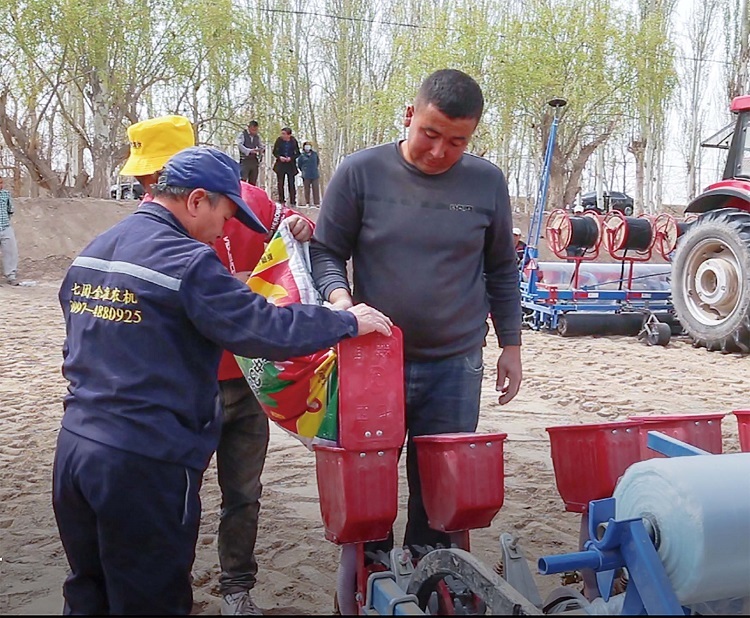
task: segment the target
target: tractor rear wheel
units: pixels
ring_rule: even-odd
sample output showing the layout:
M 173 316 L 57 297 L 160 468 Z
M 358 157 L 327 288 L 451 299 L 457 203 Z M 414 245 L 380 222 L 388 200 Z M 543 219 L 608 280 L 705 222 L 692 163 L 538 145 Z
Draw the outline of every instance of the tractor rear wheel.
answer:
M 672 272 L 672 299 L 675 311 L 683 327 L 693 340 L 695 345 L 725 352 L 750 353 L 750 213 L 734 208 L 728 208 L 707 212 L 695 221 L 680 239 L 673 259 Z

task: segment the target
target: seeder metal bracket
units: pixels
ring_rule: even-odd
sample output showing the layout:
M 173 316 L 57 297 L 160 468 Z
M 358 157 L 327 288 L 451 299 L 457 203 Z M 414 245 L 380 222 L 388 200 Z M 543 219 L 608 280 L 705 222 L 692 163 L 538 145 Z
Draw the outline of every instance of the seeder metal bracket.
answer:
M 502 555 L 503 577 L 511 586 L 538 608 L 542 608 L 542 600 L 524 555 L 518 544 L 518 539 L 504 532 L 500 537 L 500 543 Z
M 366 606 L 362 608 L 363 615 L 377 616 L 414 615 L 425 615 L 419 607 L 417 597 L 412 594 L 405 594 L 403 589 L 397 583 L 393 572 L 389 571 L 371 573 L 367 582 Z
M 418 564 L 407 588 L 407 592 L 416 594 L 422 604 L 426 604 L 427 598 L 437 582 L 449 576 L 459 579 L 487 606 L 487 613 L 494 615 L 542 615 L 541 611 L 505 580 L 467 551 L 455 548 L 434 550 L 423 557 Z

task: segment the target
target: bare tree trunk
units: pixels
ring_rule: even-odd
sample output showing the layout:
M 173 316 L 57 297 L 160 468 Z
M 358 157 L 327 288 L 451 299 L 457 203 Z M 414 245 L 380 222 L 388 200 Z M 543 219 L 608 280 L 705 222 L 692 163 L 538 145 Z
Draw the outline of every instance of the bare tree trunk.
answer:
M 664 160 L 665 150 L 663 146 L 665 142 L 665 128 L 662 126 L 662 134 L 659 143 L 660 145 L 656 152 L 655 179 L 655 204 L 651 214 L 655 214 L 662 211 L 663 205 L 663 184 Z
M 104 82 L 96 78 L 92 70 L 89 82 L 92 87 L 91 101 L 93 113 L 92 115 L 93 129 L 92 149 L 93 171 L 90 188 L 90 195 L 97 197 L 106 197 L 108 194 L 112 169 L 112 148 L 113 144 L 111 122 L 109 113 L 110 109 L 108 102 L 109 93 Z
M 582 175 L 588 161 L 592 154 L 608 140 L 614 129 L 616 121 L 612 120 L 605 131 L 588 143 L 581 147 L 578 153 L 569 164 L 570 168 L 565 183 L 563 196 L 562 200 L 563 204 L 572 204 L 576 196 L 581 190 L 581 181 Z
M 685 158 L 687 177 L 687 197 L 690 201 L 698 194 L 700 182 L 698 178 L 700 159 L 700 136 L 703 132 L 703 121 L 705 115 L 702 110 L 702 104 L 706 91 L 708 72 L 707 67 L 715 42 L 714 32 L 715 24 L 715 16 L 719 7 L 718 0 L 704 0 L 697 4 L 688 24 L 691 56 L 684 64 L 684 69 L 687 74 L 687 86 L 684 90 L 682 103 L 683 117 L 687 118 L 686 129 L 683 140 L 683 154 Z
M 632 140 L 628 147 L 629 152 L 634 155 L 635 163 L 635 167 L 636 187 L 634 199 L 634 213 L 644 212 L 644 196 L 645 174 L 645 162 L 646 140 L 642 138 Z
M 30 188 L 32 197 L 38 197 L 38 190 L 40 186 L 46 189 L 54 196 L 63 196 L 68 194 L 53 169 L 51 162 L 38 151 L 36 134 L 29 132 L 17 124 L 17 119 L 9 114 L 7 103 L 8 92 L 4 91 L 0 96 L 0 131 L 6 144 L 13 154 L 15 159 L 27 169 L 30 177 Z
M 649 214 L 653 213 L 654 193 L 654 178 L 655 156 L 655 149 L 653 145 L 653 139 L 649 139 L 646 145 L 644 161 L 644 199 L 643 212 Z M 652 136 L 651 131 L 648 136 Z

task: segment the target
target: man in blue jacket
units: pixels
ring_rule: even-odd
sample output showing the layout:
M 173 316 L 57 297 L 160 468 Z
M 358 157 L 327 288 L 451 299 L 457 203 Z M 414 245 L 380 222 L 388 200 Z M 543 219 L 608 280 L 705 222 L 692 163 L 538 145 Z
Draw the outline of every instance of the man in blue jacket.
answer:
M 275 307 L 231 275 L 208 244 L 221 236 L 225 221 L 234 216 L 257 232 L 267 231 L 241 198 L 239 167 L 229 156 L 215 149 L 192 146 L 169 160 L 153 188 L 153 200 L 97 238 L 74 260 L 58 293 L 66 322 L 63 373 L 69 383 L 53 471 L 53 504 L 60 534 L 71 571 L 63 587 L 67 614 L 189 614 L 192 608 L 191 573 L 200 520 L 199 490 L 204 472 L 219 439 L 221 413 L 216 375 L 223 348 L 243 356 L 281 359 L 309 354 L 344 339 L 374 331 L 390 334 L 390 319 L 364 304 L 343 312 L 316 306 Z

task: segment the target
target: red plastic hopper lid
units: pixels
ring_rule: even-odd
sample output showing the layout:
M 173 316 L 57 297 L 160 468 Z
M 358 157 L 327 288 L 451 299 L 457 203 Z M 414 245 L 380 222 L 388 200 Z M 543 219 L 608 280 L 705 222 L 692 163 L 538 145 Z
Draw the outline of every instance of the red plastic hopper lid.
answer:
M 490 433 L 484 434 L 465 432 L 454 433 L 431 435 L 414 437 L 415 443 L 449 443 L 453 444 L 460 443 L 503 441 L 507 438 L 507 433 Z
M 723 413 L 709 413 L 707 414 L 695 414 L 673 415 L 635 416 L 627 416 L 630 420 L 648 423 L 668 422 L 677 421 L 688 421 L 692 420 L 696 421 L 701 420 L 716 420 L 721 419 L 726 415 Z
M 595 429 L 609 430 L 624 429 L 636 427 L 640 425 L 641 421 L 632 419 L 625 421 L 617 421 L 606 423 L 583 424 L 575 425 L 570 425 L 547 427 L 545 430 L 550 433 L 567 432 L 573 432 L 585 430 L 597 430 Z

